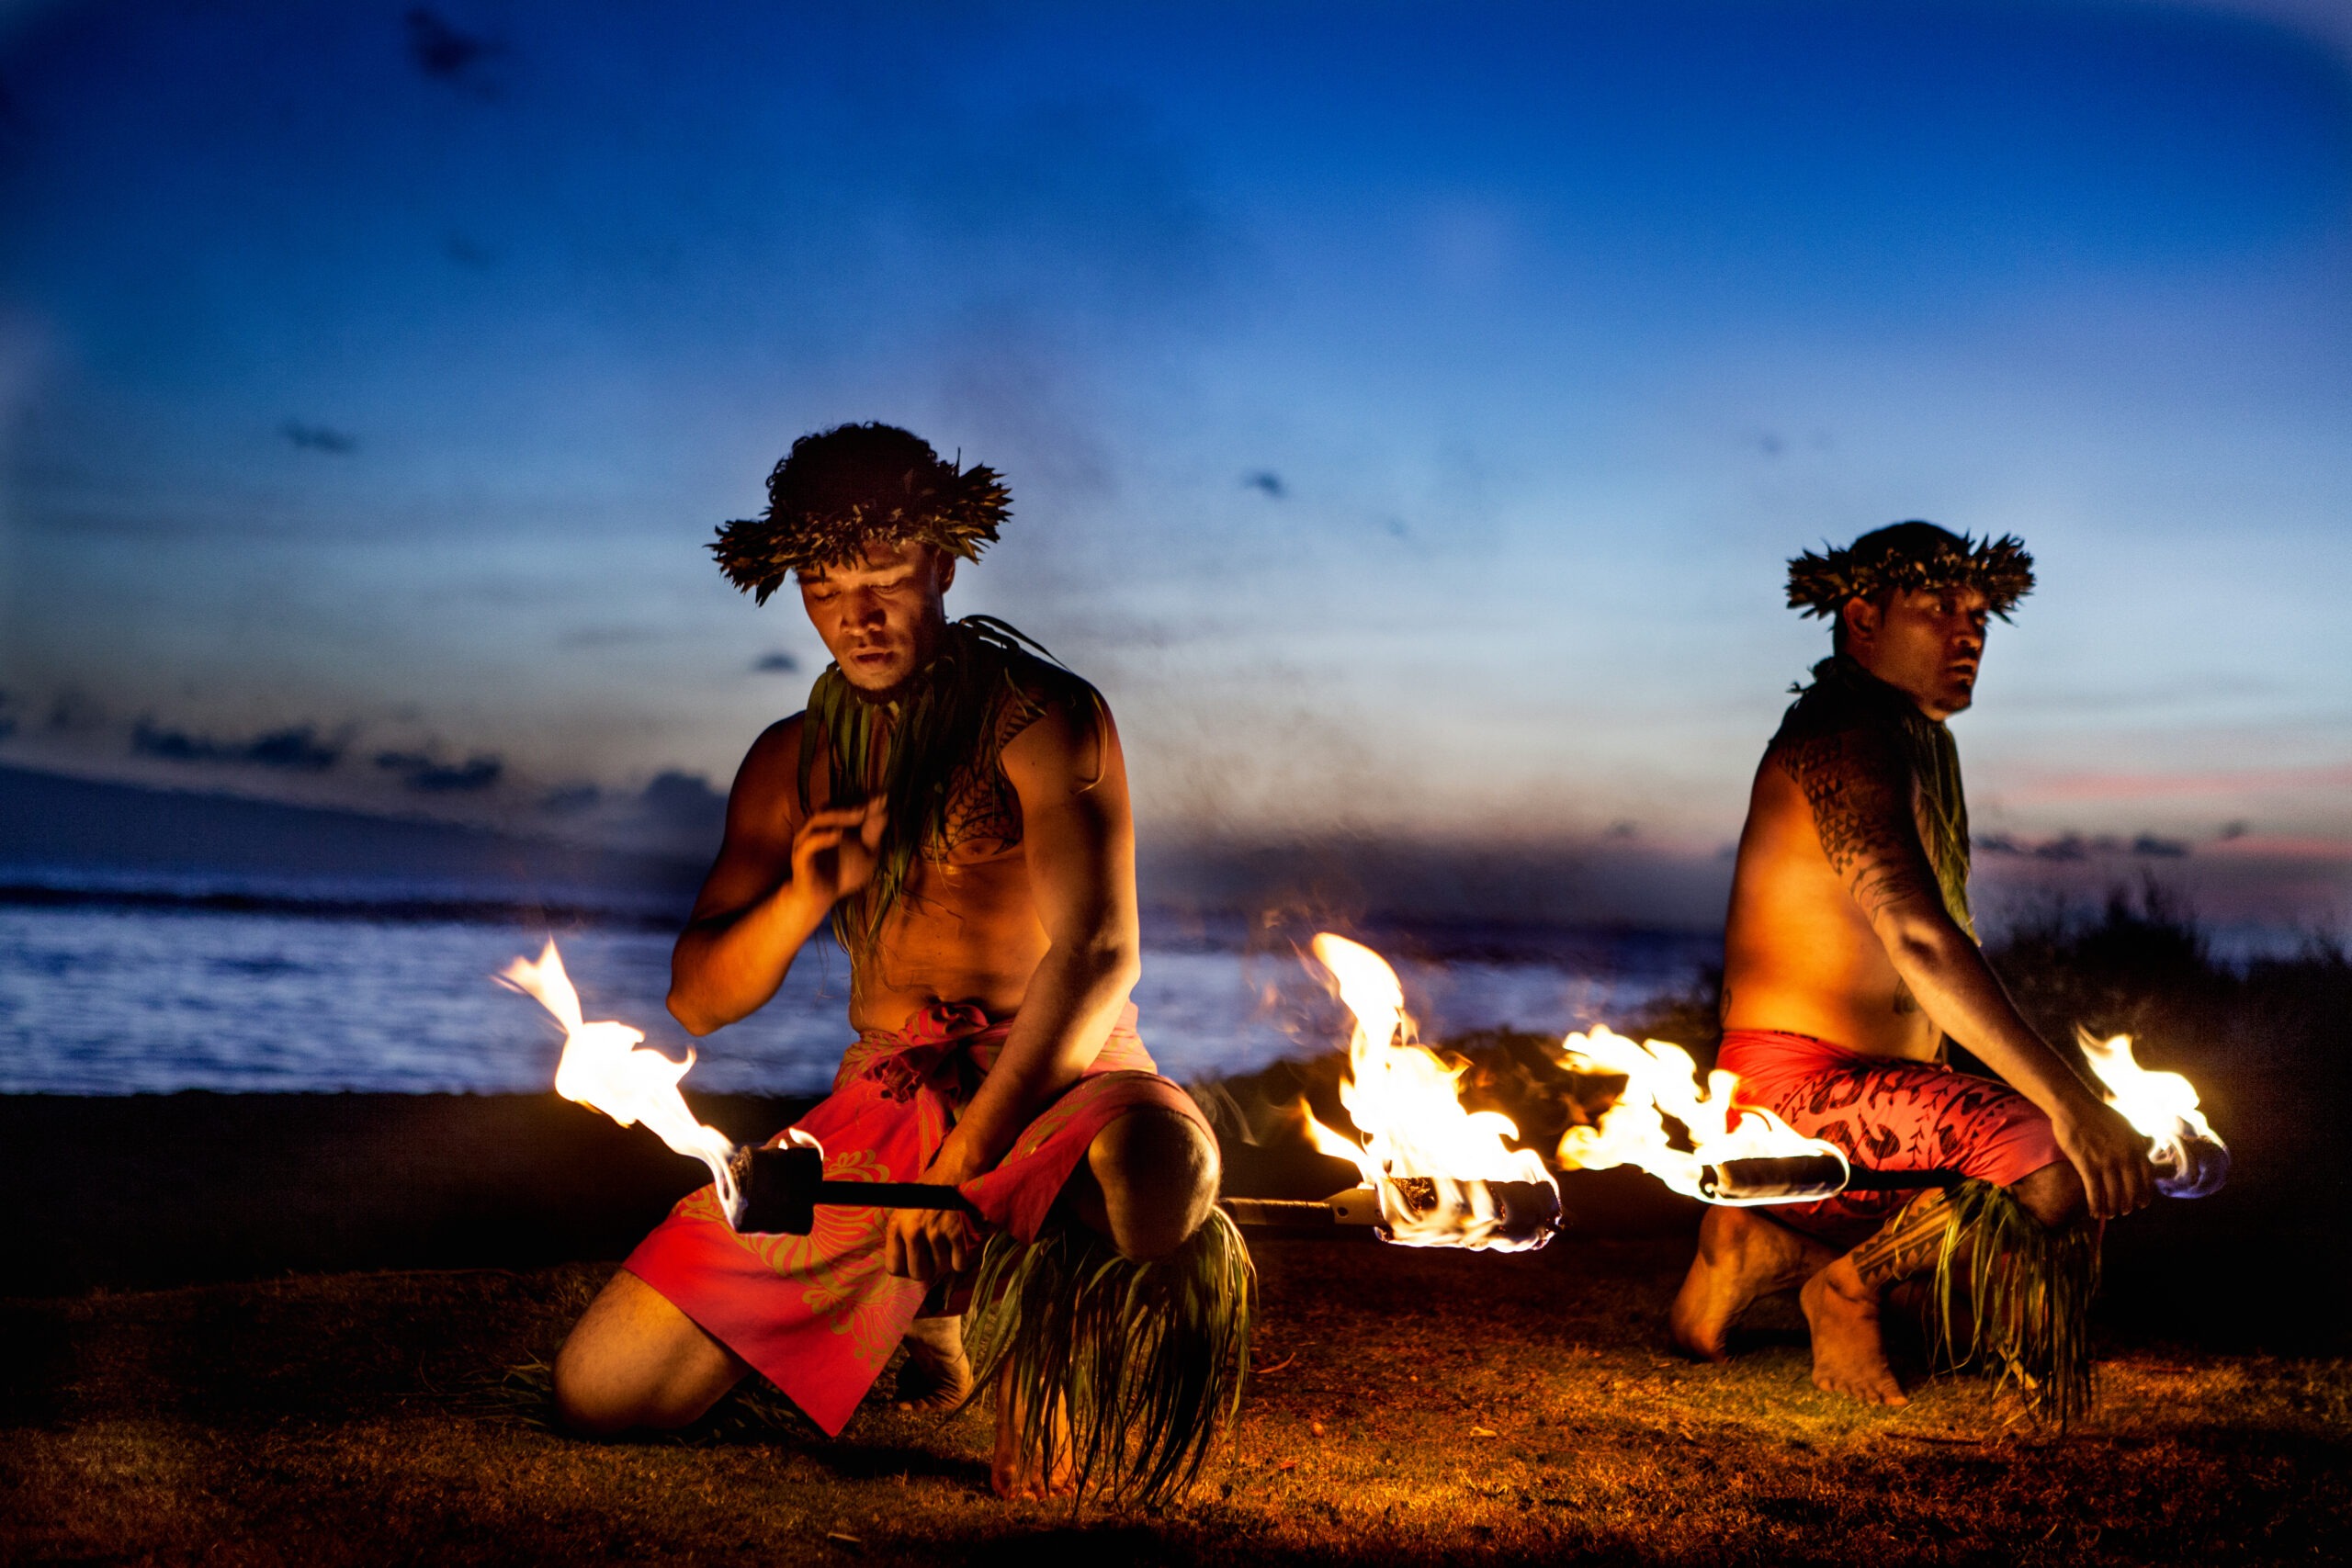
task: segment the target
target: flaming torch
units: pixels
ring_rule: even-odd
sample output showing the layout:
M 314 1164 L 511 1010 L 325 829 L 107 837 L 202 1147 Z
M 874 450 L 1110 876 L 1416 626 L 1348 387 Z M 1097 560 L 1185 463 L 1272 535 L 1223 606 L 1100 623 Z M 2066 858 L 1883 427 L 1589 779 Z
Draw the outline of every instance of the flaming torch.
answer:
M 1710 1072 L 1702 1092 L 1693 1058 L 1679 1045 L 1655 1040 L 1638 1043 L 1599 1025 L 1589 1034 L 1570 1034 L 1561 1045 L 1565 1065 L 1583 1073 L 1626 1077 L 1626 1089 L 1596 1126 L 1572 1126 L 1565 1133 L 1556 1156 L 1562 1168 L 1600 1169 L 1629 1164 L 1648 1171 L 1675 1191 L 1713 1203 L 1735 1206 L 1811 1201 L 1866 1181 L 1879 1173 L 1858 1172 L 1836 1145 L 1803 1136 L 1766 1109 L 1733 1105 L 1736 1075 L 1719 1069 Z M 1678 1149 L 1666 1128 L 1668 1117 L 1682 1124 L 1690 1147 Z
M 2198 1091 L 2180 1073 L 2148 1070 L 2136 1062 L 2130 1035 L 2119 1034 L 2102 1042 L 2078 1028 L 2079 1043 L 2109 1103 L 2139 1132 L 2152 1140 L 2151 1160 L 2161 1171 L 2155 1184 L 2159 1191 L 2172 1197 L 2203 1197 L 2219 1190 L 2227 1179 L 2231 1163 L 2228 1149 L 2200 1110 Z
M 1555 1234 L 1561 1213 L 1557 1187 L 1536 1151 L 1507 1147 L 1517 1126 L 1498 1111 L 1466 1111 L 1457 1095 L 1461 1071 L 1416 1042 L 1398 979 L 1389 965 L 1370 949 L 1329 932 L 1313 940 L 1313 954 L 1329 975 L 1354 1021 L 1349 1048 L 1350 1072 L 1339 1089 L 1342 1103 L 1363 1135 L 1359 1143 L 1307 1117 L 1307 1131 L 1318 1151 L 1354 1162 L 1369 1191 L 1340 1194 L 1329 1205 L 1342 1224 L 1349 1211 L 1366 1212 L 1374 1197 L 1384 1238 L 1404 1245 L 1521 1251 L 1540 1248 Z
M 1946 1170 L 1883 1171 L 1854 1166 L 1836 1145 L 1801 1135 L 1765 1108 L 1733 1106 L 1737 1076 L 1716 1068 L 1701 1092 L 1695 1063 L 1681 1047 L 1656 1040 L 1638 1044 L 1600 1027 L 1589 1035 L 1570 1035 L 1562 1045 L 1564 1064 L 1580 1071 L 1626 1077 L 1626 1089 L 1596 1127 L 1570 1127 L 1556 1156 L 1562 1168 L 1601 1168 L 1630 1164 L 1648 1171 L 1678 1192 L 1715 1204 L 1739 1206 L 1817 1201 L 1848 1190 L 1887 1190 L 1945 1185 L 1960 1179 Z M 2220 1190 L 2230 1169 L 2229 1152 L 2200 1111 L 2195 1088 L 2176 1072 L 2149 1072 L 2136 1065 L 2128 1035 L 2099 1042 L 2084 1033 L 2084 1053 L 2117 1110 L 2152 1142 L 2159 1191 L 2174 1197 L 2200 1197 Z M 1668 1117 L 1683 1125 L 1690 1147 L 1678 1148 L 1666 1132 Z
M 624 1127 L 642 1122 L 676 1153 L 700 1159 L 710 1171 L 725 1213 L 738 1232 L 808 1235 L 816 1205 L 907 1208 L 967 1207 L 956 1190 L 939 1185 L 830 1181 L 822 1174 L 823 1153 L 817 1140 L 796 1128 L 787 1129 L 779 1143 L 763 1147 L 738 1147 L 721 1133 L 694 1118 L 677 1086 L 696 1059 L 691 1049 L 682 1063 L 641 1045 L 643 1032 L 616 1021 L 583 1021 L 581 1002 L 551 940 L 536 964 L 519 957 L 495 978 L 540 1002 L 566 1030 L 566 1043 L 553 1083 L 558 1094 L 610 1116 Z
M 738 1184 L 730 1165 L 737 1152 L 730 1139 L 694 1118 L 677 1087 L 696 1058 L 690 1048 L 684 1062 L 673 1062 L 656 1050 L 642 1048 L 643 1032 L 616 1021 L 583 1022 L 582 1005 L 552 939 L 537 964 L 519 957 L 495 977 L 503 984 L 539 1001 L 566 1030 L 566 1042 L 553 1084 L 560 1096 L 605 1113 L 625 1128 L 641 1122 L 676 1153 L 701 1159 L 710 1170 L 723 1205 L 732 1219 L 741 1204 Z

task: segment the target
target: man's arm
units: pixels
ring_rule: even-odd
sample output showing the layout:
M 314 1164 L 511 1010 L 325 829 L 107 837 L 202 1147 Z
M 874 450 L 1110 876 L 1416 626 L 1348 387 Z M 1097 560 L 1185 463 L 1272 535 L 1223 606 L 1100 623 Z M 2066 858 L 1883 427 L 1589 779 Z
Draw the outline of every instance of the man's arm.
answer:
M 1057 705 L 1022 731 L 1004 750 L 1002 766 L 1021 802 L 1024 852 L 1035 906 L 1049 940 L 1005 1044 L 922 1178 L 927 1182 L 956 1184 L 993 1168 L 1040 1110 L 1083 1074 L 1102 1049 L 1141 971 L 1132 822 L 1123 756 L 1106 708 Z M 890 1271 L 922 1278 L 967 1261 L 972 1233 L 958 1215 L 902 1210 L 892 1217 L 885 1255 Z
M 942 1149 L 935 1169 L 951 1163 L 965 1167 L 952 1178 L 960 1180 L 993 1168 L 1038 1110 L 1083 1074 L 1103 1045 L 1140 973 L 1132 822 L 1123 757 L 1106 710 L 1077 711 L 1059 705 L 1023 730 L 1004 750 L 1003 769 L 1022 802 L 1023 840 L 1033 898 L 1050 944 L 1032 976 L 1010 1036 L 979 1089 Z
M 1887 740 L 1865 729 L 1780 745 L 1773 757 L 1807 797 L 1823 852 L 1878 937 L 1904 984 L 1937 1026 L 1997 1072 L 2051 1118 L 2059 1144 L 2082 1179 L 2090 1213 L 2097 1218 L 2115 1217 L 2152 1201 L 2154 1174 L 2143 1140 L 2025 1022 L 1976 945 L 1951 918 L 1918 835 L 1908 771 Z
M 673 951 L 669 1010 L 690 1033 L 698 1037 L 747 1016 L 774 997 L 797 953 L 840 898 L 861 888 L 871 874 L 884 819 L 880 804 L 812 812 L 802 821 L 797 807 L 797 771 L 804 720 L 797 715 L 765 730 L 748 753 L 729 795 L 723 844 Z

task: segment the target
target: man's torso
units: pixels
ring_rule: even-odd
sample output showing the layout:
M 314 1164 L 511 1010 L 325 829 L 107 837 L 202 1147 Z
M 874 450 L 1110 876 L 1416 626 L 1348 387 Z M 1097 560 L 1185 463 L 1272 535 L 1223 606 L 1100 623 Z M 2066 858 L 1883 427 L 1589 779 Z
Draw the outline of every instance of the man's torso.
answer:
M 973 759 L 956 769 L 939 838 L 918 852 L 903 889 L 871 946 L 853 958 L 848 1021 L 855 1029 L 897 1032 L 932 1001 L 973 1002 L 996 1018 L 1017 1012 L 1049 942 L 1033 896 L 1019 795 L 1000 765 Z M 1031 666 L 991 716 L 997 751 L 1016 742 L 1032 723 L 1083 688 L 1074 678 L 1046 679 L 1045 666 Z M 821 754 L 812 778 L 812 809 L 830 805 L 835 786 Z M 797 793 L 788 791 L 774 804 L 796 829 L 802 818 Z M 793 720 L 805 745 L 810 733 L 804 717 Z
M 1931 1061 L 1939 1053 L 1940 1032 L 1910 995 L 1879 938 L 1826 854 L 1807 795 L 1784 765 L 1777 743 L 1758 769 L 1739 847 L 1725 934 L 1724 1021 L 1726 1028 L 1782 1031 L 1826 1040 L 1864 1055 Z

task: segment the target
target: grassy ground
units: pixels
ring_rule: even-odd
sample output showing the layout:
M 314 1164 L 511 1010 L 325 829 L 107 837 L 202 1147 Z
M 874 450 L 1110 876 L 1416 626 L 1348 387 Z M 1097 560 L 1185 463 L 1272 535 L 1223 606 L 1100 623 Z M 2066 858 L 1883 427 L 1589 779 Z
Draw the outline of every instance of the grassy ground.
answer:
M 684 1440 L 602 1444 L 558 1437 L 509 1368 L 545 1359 L 610 1268 L 564 1259 L 617 1256 L 698 1173 L 644 1137 L 545 1097 L 204 1096 L 0 1099 L 0 1190 L 10 1194 L 11 1289 L 37 1294 L 0 1303 L 0 1562 L 1023 1561 L 1067 1540 L 1121 1562 L 1496 1561 L 2138 1563 L 2340 1561 L 2352 1525 L 2352 1374 L 2335 1149 L 2352 1091 L 2352 966 L 2339 947 L 2244 969 L 2211 963 L 2191 926 L 2150 900 L 2103 914 L 2023 928 L 1993 955 L 2027 1011 L 2055 1038 L 2077 1024 L 2138 1033 L 2144 1063 L 2189 1072 L 2238 1156 L 2228 1191 L 2136 1216 L 2109 1235 L 2099 1412 L 2062 1440 L 2036 1431 L 1973 1379 L 1932 1382 L 1905 1411 L 1865 1410 L 1814 1392 L 1793 1306 L 1776 1303 L 1729 1366 L 1690 1366 L 1666 1349 L 1663 1314 L 1688 1255 L 1695 1209 L 1634 1172 L 1575 1173 L 1562 1186 L 1580 1229 L 1532 1258 L 1412 1252 L 1368 1241 L 1257 1240 L 1265 1297 L 1257 1379 L 1232 1442 L 1190 1500 L 1157 1517 L 1000 1504 L 987 1493 L 983 1416 L 944 1423 L 869 1404 L 837 1442 L 747 1398 Z M 1335 1067 L 1277 1069 L 1206 1096 L 1227 1114 L 1232 1191 L 1315 1197 L 1350 1179 L 1297 1140 L 1296 1099 L 1337 1119 Z M 1467 1097 L 1509 1111 L 1546 1146 L 1591 1086 L 1560 1082 L 1531 1035 L 1471 1043 Z M 1709 1052 L 1712 1006 L 1700 992 L 1636 1026 Z M 765 1133 L 790 1107 L 704 1100 L 702 1111 L 736 1137 Z M 480 1262 L 508 1267 L 432 1273 L 352 1270 Z
M 2352 1365 L 2343 1359 L 2194 1355 L 2127 1340 L 2107 1347 L 2101 1412 L 2063 1440 L 2033 1431 L 1980 1382 L 1945 1378 L 1900 1412 L 1867 1410 L 1814 1392 L 1792 1310 L 1779 1306 L 1728 1367 L 1690 1366 L 1666 1352 L 1660 1329 L 1685 1245 L 1569 1238 L 1534 1258 L 1419 1253 L 1366 1243 L 1261 1240 L 1266 1308 L 1257 1379 L 1234 1440 L 1191 1500 L 1157 1517 L 1000 1504 L 987 1493 L 984 1418 L 904 1416 L 871 1400 L 841 1439 L 738 1405 L 685 1440 L 590 1444 L 545 1430 L 534 1398 L 502 1383 L 507 1368 L 548 1354 L 605 1268 L 335 1275 L 6 1304 L 0 1318 L 13 1364 L 0 1438 L 0 1560 L 75 1562 L 1017 1561 L 1055 1541 L 1084 1542 L 1125 1562 L 1555 1561 L 2119 1563 L 2333 1560 L 2352 1526 Z

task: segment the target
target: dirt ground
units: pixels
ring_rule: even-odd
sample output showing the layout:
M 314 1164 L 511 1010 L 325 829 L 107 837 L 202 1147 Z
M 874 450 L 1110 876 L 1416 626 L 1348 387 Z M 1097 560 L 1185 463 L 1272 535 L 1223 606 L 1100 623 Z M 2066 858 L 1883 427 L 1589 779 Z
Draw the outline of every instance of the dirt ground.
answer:
M 1417 1252 L 1367 1242 L 1259 1239 L 1264 1304 L 1257 1377 L 1234 1438 L 1191 1499 L 1156 1517 L 997 1502 L 987 1491 L 984 1418 L 903 1415 L 871 1398 L 839 1441 L 738 1404 L 683 1440 L 596 1443 L 558 1436 L 509 1368 L 546 1357 L 610 1267 L 338 1274 L 0 1304 L 9 1371 L 0 1427 L 0 1558 L 11 1562 L 321 1563 L 399 1561 L 1028 1562 L 1050 1543 L 1091 1547 L 1115 1562 L 1519 1561 L 2154 1563 L 2335 1561 L 2352 1528 L 2352 1367 L 2342 1359 L 2221 1355 L 2109 1335 L 2098 1415 L 2061 1440 L 2038 1432 L 1974 1379 L 1930 1382 L 1903 1411 L 1867 1410 L 1814 1391 L 1792 1306 L 1771 1304 L 1731 1365 L 1692 1366 L 1667 1351 L 1661 1324 L 1688 1243 L 1571 1238 L 1531 1258 Z

